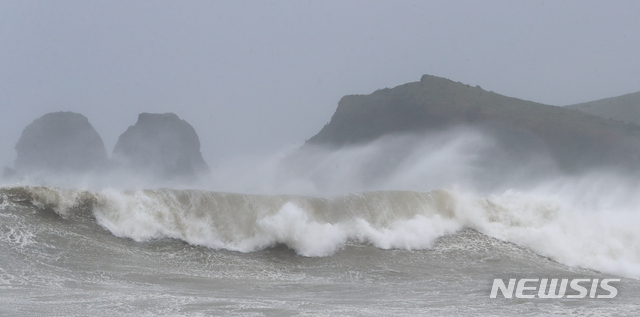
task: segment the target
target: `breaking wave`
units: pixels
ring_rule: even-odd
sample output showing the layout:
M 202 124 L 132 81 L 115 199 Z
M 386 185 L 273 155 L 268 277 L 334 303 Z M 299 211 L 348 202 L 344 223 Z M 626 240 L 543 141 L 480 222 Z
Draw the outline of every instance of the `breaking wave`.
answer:
M 487 235 L 529 248 L 541 255 L 571 266 L 578 266 L 634 278 L 640 278 L 640 235 L 635 224 L 640 223 L 640 218 L 634 210 L 618 210 L 614 213 L 608 208 L 579 208 L 579 203 L 563 201 L 553 197 L 507 190 L 504 194 L 480 197 L 453 189 L 438 189 L 426 193 L 410 191 L 380 191 L 357 193 L 328 198 L 288 195 L 256 195 L 193 190 L 160 189 L 127 191 L 108 189 L 95 192 L 51 187 L 14 186 L 0 188 L 0 206 L 22 205 L 53 213 L 71 222 L 75 219 L 93 219 L 116 236 L 141 241 L 165 238 L 179 239 L 193 245 L 244 252 L 251 252 L 282 244 L 305 256 L 329 256 L 349 242 L 368 244 L 383 249 L 428 249 L 437 238 L 454 233 L 464 228 L 470 228 Z

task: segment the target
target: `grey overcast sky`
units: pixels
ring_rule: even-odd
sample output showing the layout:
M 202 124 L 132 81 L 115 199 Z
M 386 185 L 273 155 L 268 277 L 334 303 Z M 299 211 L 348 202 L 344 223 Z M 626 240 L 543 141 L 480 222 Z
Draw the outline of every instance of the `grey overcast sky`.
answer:
M 134 124 L 140 112 L 174 112 L 193 125 L 199 134 L 205 159 L 214 168 L 218 159 L 270 151 L 306 140 L 330 120 L 340 98 L 346 94 L 364 94 L 418 80 L 422 74 L 433 74 L 514 97 L 555 105 L 576 103 L 640 91 L 640 1 L 240 1 L 0 1 L 0 166 L 13 166 L 14 147 L 24 127 L 48 111 L 71 111 L 85 114 L 102 137 L 110 153 L 121 133 Z

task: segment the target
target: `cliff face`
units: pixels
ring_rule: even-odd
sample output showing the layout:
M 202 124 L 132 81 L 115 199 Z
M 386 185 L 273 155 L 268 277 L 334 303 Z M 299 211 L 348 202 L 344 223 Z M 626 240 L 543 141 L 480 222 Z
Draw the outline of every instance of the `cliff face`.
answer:
M 637 92 L 616 97 L 609 98 L 583 103 L 566 106 L 567 109 L 572 109 L 581 111 L 593 115 L 604 118 L 627 123 L 632 123 L 640 126 L 640 92 Z
M 56 112 L 47 114 L 35 120 L 24 129 L 20 138 L 15 147 L 17 151 L 17 157 L 15 161 L 15 169 L 22 173 L 42 172 L 59 173 L 76 172 L 83 173 L 104 170 L 107 166 L 107 154 L 102 140 L 86 117 L 80 114 L 69 112 Z
M 308 140 L 307 144 L 321 145 L 334 147 L 367 142 L 388 134 L 417 133 L 428 133 L 458 126 L 472 126 L 486 130 L 507 148 L 514 145 L 526 148 L 528 143 L 534 144 L 542 143 L 562 168 L 569 170 L 606 165 L 635 168 L 640 161 L 640 127 L 614 122 L 573 110 L 508 97 L 435 76 L 424 75 L 419 82 L 408 83 L 391 89 L 381 89 L 369 95 L 351 95 L 342 98 L 330 122 L 317 134 Z
M 114 149 L 112 158 L 116 166 L 120 166 L 135 173 L 144 174 L 158 180 L 170 180 L 193 181 L 204 175 L 209 175 L 210 171 L 200 152 L 200 144 L 199 139 L 193 127 L 173 113 L 159 114 L 143 113 L 138 116 L 137 124 L 128 128 L 120 137 Z

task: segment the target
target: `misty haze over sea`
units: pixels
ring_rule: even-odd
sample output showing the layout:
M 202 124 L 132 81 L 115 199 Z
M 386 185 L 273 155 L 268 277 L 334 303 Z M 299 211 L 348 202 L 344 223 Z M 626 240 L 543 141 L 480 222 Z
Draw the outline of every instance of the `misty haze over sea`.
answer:
M 0 46 L 1 66 L 0 215 L 0 316 L 296 316 L 300 315 L 391 316 L 636 315 L 640 310 L 640 119 L 639 73 L 635 65 L 640 46 L 628 40 L 638 33 L 637 3 L 606 5 L 567 1 L 547 3 L 403 2 L 298 3 L 116 2 L 63 2 L 0 3 Z M 529 291 L 535 297 L 490 298 L 494 280 L 550 280 L 550 289 Z M 597 285 L 611 278 L 615 293 Z M 585 280 L 582 288 L 565 282 Z M 557 289 L 564 295 L 545 299 Z
M 181 139 L 179 130 L 172 130 L 173 122 L 182 122 L 176 115 L 144 114 L 120 139 L 138 130 L 131 152 L 92 170 L 72 171 L 85 165 L 72 150 L 62 150 L 78 162 L 61 170 L 55 155 L 38 155 L 36 150 L 18 156 L 14 180 L 6 179 L 1 191 L 2 225 L 2 307 L 11 314 L 41 312 L 52 307 L 65 314 L 136 314 L 142 312 L 177 315 L 193 311 L 218 314 L 296 314 L 300 312 L 330 312 L 338 314 L 463 314 L 460 309 L 499 315 L 508 306 L 509 312 L 532 313 L 521 301 L 496 301 L 488 297 L 492 279 L 533 276 L 571 278 L 624 278 L 617 286 L 621 295 L 613 301 L 590 301 L 580 309 L 626 310 L 640 291 L 640 235 L 637 231 L 638 175 L 611 168 L 566 169 L 559 164 L 548 147 L 515 147 L 504 139 L 506 131 L 463 125 L 411 133 L 392 133 L 367 142 L 341 146 L 321 145 L 316 136 L 304 145 L 267 155 L 218 162 L 216 169 L 195 173 L 182 157 L 186 150 L 173 145 L 199 142 Z M 537 307 L 544 312 L 575 310 L 576 300 L 562 299 Z M 44 119 L 38 119 L 24 131 L 40 130 L 47 144 L 57 144 L 59 137 L 48 132 Z M 69 112 L 43 116 L 53 122 L 77 116 Z M 62 137 L 60 143 L 73 137 L 66 120 Z M 335 115 L 326 130 L 345 119 Z M 28 138 L 22 137 L 18 145 L 28 147 Z M 138 161 L 137 167 L 127 163 L 129 157 Z

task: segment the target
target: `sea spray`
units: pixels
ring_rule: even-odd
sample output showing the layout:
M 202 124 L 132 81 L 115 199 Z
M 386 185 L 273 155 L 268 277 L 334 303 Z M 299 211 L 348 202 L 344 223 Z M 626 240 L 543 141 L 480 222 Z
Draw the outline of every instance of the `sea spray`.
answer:
M 609 210 L 605 209 L 595 210 L 568 204 L 559 200 L 539 197 L 531 194 L 508 191 L 501 195 L 494 195 L 481 199 L 475 199 L 476 208 L 463 208 L 464 212 L 457 214 L 465 225 L 493 237 L 530 248 L 539 254 L 570 266 L 579 266 L 628 277 L 640 278 L 640 235 L 637 230 L 637 225 L 640 221 L 640 214 L 634 210 Z
M 401 192 L 376 192 L 352 194 L 330 199 L 300 196 L 276 196 L 223 193 L 194 190 L 184 190 L 180 191 L 163 189 L 127 192 L 104 191 L 99 207 L 94 211 L 98 222 L 116 235 L 130 238 L 139 241 L 162 237 L 176 238 L 194 244 L 245 252 L 250 252 L 283 243 L 305 256 L 328 256 L 348 241 L 367 243 L 383 248 L 426 248 L 435 238 L 461 229 L 460 223 L 453 219 L 455 204 L 447 191 L 436 191 L 429 193 Z
M 305 256 L 330 256 L 350 241 L 385 249 L 429 249 L 436 239 L 456 232 L 466 227 L 495 238 L 529 248 L 539 254 L 570 266 L 578 266 L 627 277 L 640 278 L 640 233 L 635 229 L 640 217 L 627 198 L 632 192 L 621 192 L 615 188 L 600 191 L 601 199 L 583 195 L 582 186 L 592 188 L 582 181 L 577 181 L 572 186 L 555 184 L 529 191 L 510 190 L 498 195 L 482 197 L 459 190 L 437 190 L 426 193 L 406 191 L 383 191 L 356 193 L 329 198 L 287 195 L 257 195 L 191 190 L 158 189 L 125 191 L 112 189 L 95 192 L 44 187 L 5 187 L 1 189 L 4 205 L 29 205 L 43 211 L 51 210 L 73 225 L 77 215 L 91 215 L 114 235 L 140 241 L 168 238 L 178 239 L 193 245 L 244 252 L 252 252 L 282 244 Z M 593 199 L 600 201 L 594 207 Z

